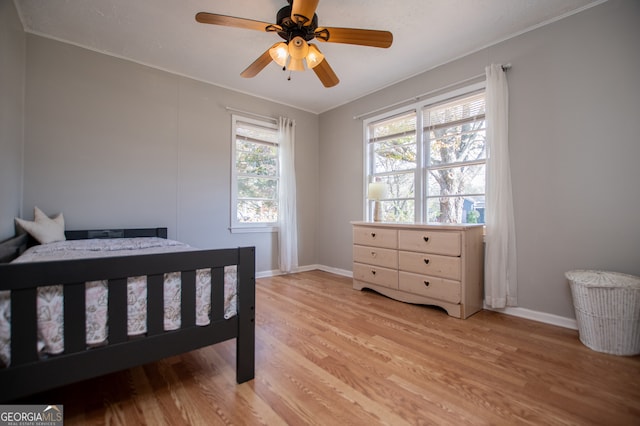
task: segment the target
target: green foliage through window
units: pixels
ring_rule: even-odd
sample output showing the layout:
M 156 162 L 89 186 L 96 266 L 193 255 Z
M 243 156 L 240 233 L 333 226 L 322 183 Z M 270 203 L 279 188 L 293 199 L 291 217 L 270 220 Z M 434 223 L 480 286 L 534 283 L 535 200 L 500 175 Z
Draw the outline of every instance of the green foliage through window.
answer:
M 278 221 L 279 153 L 277 128 L 272 123 L 234 117 L 234 189 L 233 193 L 235 216 L 235 224 L 272 224 Z

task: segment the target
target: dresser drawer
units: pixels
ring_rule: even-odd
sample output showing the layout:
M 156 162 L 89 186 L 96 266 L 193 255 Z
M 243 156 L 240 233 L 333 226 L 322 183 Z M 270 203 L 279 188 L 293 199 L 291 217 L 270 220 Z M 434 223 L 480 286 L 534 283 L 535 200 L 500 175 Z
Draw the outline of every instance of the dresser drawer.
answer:
M 405 272 L 399 272 L 399 290 L 428 297 L 437 299 L 451 303 L 458 304 L 461 300 L 461 282 L 430 276 L 421 275 Z
M 357 226 L 353 228 L 353 240 L 354 244 L 363 245 L 386 248 L 397 248 L 397 230 L 393 229 L 378 228 L 372 227 L 359 227 Z
M 398 239 L 399 248 L 402 250 L 415 251 L 454 256 L 461 256 L 461 236 L 460 232 L 450 232 L 426 230 L 399 230 Z
M 356 280 L 367 282 L 378 285 L 396 289 L 398 288 L 398 274 L 397 270 L 390 269 L 358 263 L 353 263 L 353 278 Z
M 457 280 L 461 280 L 461 259 L 457 257 L 444 256 L 426 253 L 422 253 L 399 251 L 399 268 L 402 270 L 422 274 Z
M 397 269 L 398 265 L 398 257 L 397 250 L 369 246 L 353 245 L 353 261 L 378 266 Z

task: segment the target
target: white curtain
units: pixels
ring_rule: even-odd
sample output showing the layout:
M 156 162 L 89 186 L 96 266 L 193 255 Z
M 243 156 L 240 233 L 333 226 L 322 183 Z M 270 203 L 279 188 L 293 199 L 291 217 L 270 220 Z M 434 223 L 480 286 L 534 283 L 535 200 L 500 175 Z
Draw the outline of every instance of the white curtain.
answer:
M 294 141 L 295 137 L 295 121 L 281 116 L 278 121 L 279 132 L 280 162 L 279 207 L 279 230 L 278 234 L 279 244 L 279 267 L 280 271 L 285 273 L 294 272 L 298 267 L 297 219 L 296 212 L 296 185 Z
M 492 64 L 486 68 L 486 130 L 488 145 L 486 198 L 486 211 L 485 293 L 485 304 L 492 308 L 503 308 L 509 306 L 517 306 L 517 280 L 515 231 L 508 143 L 508 90 L 506 74 L 501 65 Z

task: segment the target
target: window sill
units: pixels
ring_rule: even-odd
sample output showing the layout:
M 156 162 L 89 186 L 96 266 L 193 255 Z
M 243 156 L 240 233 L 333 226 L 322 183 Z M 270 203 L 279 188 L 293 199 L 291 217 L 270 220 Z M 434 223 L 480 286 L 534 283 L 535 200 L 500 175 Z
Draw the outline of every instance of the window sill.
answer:
M 229 229 L 231 233 L 269 233 L 278 232 L 279 229 L 278 226 L 247 226 L 243 227 L 230 227 Z

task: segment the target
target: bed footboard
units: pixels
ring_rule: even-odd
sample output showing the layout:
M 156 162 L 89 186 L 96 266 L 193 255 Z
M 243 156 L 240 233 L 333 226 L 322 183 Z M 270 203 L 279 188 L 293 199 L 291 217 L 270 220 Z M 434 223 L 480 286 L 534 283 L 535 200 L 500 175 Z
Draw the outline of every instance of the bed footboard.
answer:
M 255 247 L 236 248 L 120 257 L 30 263 L 0 264 L 0 290 L 11 290 L 11 366 L 0 369 L 0 401 L 7 401 L 74 382 L 133 367 L 230 339 L 237 338 L 236 374 L 238 384 L 253 379 L 255 366 Z M 64 303 L 64 353 L 41 359 L 37 349 L 37 286 L 63 285 Z M 237 315 L 229 319 L 224 319 L 224 285 L 212 286 L 211 297 L 211 323 L 206 326 L 195 326 L 195 270 L 211 268 L 212 283 L 224 281 L 224 266 L 237 265 L 238 288 Z M 108 341 L 102 346 L 87 349 L 85 323 L 85 282 L 108 279 Z M 147 275 L 147 334 L 130 339 L 127 334 L 127 277 Z M 173 331 L 163 331 L 163 273 L 181 271 L 182 280 L 181 328 Z

